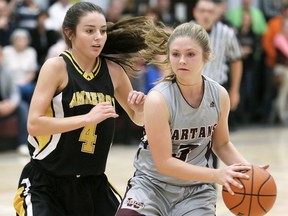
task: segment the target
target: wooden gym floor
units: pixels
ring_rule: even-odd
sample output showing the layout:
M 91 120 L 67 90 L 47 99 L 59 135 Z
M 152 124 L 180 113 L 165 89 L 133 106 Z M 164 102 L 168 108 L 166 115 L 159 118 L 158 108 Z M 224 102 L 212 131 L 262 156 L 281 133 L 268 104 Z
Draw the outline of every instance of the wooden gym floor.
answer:
M 231 140 L 250 162 L 257 165 L 270 164 L 269 172 L 271 173 L 277 183 L 278 193 L 276 202 L 271 211 L 267 213 L 267 216 L 282 216 L 287 215 L 288 209 L 288 128 L 277 126 L 267 126 L 263 127 L 255 126 L 250 126 L 252 127 L 239 129 L 235 132 L 231 133 Z M 0 152 L 0 216 L 14 216 L 15 214 L 13 208 L 13 199 L 16 189 L 19 176 L 22 169 L 29 159 L 28 157 L 22 156 L 13 151 L 8 151 L 4 152 Z M 106 173 L 112 183 L 119 191 L 122 195 L 124 193 L 127 181 L 132 175 L 134 171 L 132 164 L 137 145 L 127 145 L 115 144 L 112 148 L 108 161 Z M 219 192 L 217 206 L 217 216 L 227 216 L 232 215 L 224 205 L 221 196 L 220 187 L 218 187 Z

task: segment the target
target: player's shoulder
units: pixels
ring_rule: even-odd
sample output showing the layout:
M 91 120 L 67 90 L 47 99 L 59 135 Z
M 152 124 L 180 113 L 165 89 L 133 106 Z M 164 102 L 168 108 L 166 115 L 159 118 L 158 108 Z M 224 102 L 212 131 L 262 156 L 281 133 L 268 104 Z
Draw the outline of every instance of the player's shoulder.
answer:
M 124 69 L 117 63 L 108 59 L 104 58 L 101 60 L 106 62 L 109 73 L 112 79 L 113 81 L 114 79 L 114 83 L 119 81 L 123 79 L 123 76 L 124 78 L 126 74 Z
M 62 72 L 60 71 L 66 71 L 66 64 L 63 58 L 61 57 L 54 57 L 47 59 L 44 63 L 41 68 L 41 73 L 49 73 L 53 74 L 58 75 Z
M 63 58 L 64 57 L 58 56 L 56 57 L 54 57 L 47 59 L 43 65 L 43 66 L 56 67 L 61 67 L 66 66 L 66 64 Z
M 153 88 L 153 89 L 150 90 L 147 95 L 145 101 L 145 107 L 153 107 L 151 108 L 155 109 L 155 107 L 162 107 L 166 104 L 165 101 L 164 96 L 162 92 L 157 90 Z
M 109 71 L 113 72 L 118 71 L 123 71 L 124 73 L 124 69 L 117 63 L 111 60 L 104 58 L 102 58 L 102 61 L 106 61 L 106 63 L 108 67 Z

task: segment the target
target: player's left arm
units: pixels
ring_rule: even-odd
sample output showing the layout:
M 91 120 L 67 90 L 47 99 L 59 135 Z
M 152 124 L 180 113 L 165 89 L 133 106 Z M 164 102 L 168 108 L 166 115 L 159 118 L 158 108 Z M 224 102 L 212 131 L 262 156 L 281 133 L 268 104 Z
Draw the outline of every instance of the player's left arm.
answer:
M 221 88 L 221 94 L 220 117 L 217 126 L 214 131 L 213 134 L 213 150 L 218 157 L 227 165 L 231 165 L 237 163 L 245 164 L 249 164 L 249 163 L 240 153 L 230 141 L 228 123 L 228 118 L 230 107 L 230 103 L 229 96 L 226 90 L 222 87 Z

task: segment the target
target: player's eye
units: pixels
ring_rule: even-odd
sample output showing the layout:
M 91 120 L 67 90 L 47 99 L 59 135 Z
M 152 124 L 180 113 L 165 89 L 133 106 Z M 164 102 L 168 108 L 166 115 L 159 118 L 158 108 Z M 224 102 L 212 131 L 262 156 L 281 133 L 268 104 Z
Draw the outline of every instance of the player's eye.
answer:
M 94 32 L 93 31 L 92 29 L 87 29 L 86 32 L 90 34 Z
M 107 29 L 104 29 L 100 30 L 100 31 L 102 35 L 106 33 L 107 31 Z
M 196 55 L 192 52 L 189 52 L 188 55 L 190 57 L 192 57 Z

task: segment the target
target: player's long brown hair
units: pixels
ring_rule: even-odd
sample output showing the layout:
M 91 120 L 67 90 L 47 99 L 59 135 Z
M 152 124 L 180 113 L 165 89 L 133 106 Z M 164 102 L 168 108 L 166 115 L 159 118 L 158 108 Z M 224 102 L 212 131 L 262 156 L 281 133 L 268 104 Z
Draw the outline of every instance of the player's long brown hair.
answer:
M 148 48 L 145 38 L 147 33 L 154 25 L 153 21 L 150 18 L 143 16 L 139 17 L 131 17 L 122 19 L 115 23 L 107 23 L 108 27 L 107 32 L 107 40 L 101 55 L 118 63 L 131 75 L 131 72 L 137 70 L 134 65 L 137 61 L 142 59 L 140 55 L 139 56 L 139 51 L 143 50 Z

